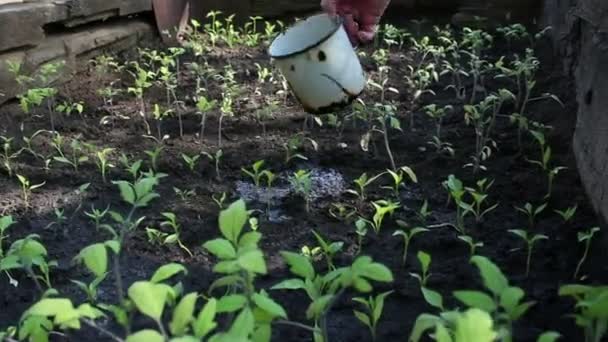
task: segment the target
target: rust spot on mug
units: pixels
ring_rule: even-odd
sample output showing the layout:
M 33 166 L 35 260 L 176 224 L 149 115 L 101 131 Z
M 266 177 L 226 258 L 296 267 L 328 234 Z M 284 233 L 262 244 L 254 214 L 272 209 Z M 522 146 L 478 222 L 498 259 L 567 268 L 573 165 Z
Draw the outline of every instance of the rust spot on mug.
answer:
M 319 61 L 323 62 L 326 61 L 327 57 L 324 51 L 322 50 L 321 49 L 318 53 L 318 57 Z

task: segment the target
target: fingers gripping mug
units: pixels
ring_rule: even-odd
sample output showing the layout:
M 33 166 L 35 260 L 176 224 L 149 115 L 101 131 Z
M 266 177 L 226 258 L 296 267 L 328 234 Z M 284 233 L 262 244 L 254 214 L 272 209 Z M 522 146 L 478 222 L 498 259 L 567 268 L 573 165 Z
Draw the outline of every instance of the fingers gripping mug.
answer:
M 366 77 L 356 53 L 343 26 L 342 18 L 335 18 L 325 14 L 318 14 L 296 23 L 285 32 L 276 37 L 269 49 L 269 54 L 287 81 L 293 93 L 306 112 L 314 114 L 322 114 L 329 113 L 348 105 L 362 93 L 366 84 Z

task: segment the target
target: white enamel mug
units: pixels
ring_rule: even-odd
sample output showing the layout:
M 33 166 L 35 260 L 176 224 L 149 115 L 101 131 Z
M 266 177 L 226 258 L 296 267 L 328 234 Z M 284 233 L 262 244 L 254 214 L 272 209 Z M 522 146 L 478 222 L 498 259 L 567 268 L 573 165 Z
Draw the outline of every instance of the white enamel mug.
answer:
M 344 28 L 342 19 L 338 17 L 334 18 L 326 14 L 319 14 L 297 22 L 285 32 L 276 37 L 269 49 L 270 56 L 288 82 L 293 93 L 306 112 L 316 114 L 323 114 L 332 112 L 348 105 L 362 93 L 366 84 L 366 77 L 356 52 L 352 45 Z

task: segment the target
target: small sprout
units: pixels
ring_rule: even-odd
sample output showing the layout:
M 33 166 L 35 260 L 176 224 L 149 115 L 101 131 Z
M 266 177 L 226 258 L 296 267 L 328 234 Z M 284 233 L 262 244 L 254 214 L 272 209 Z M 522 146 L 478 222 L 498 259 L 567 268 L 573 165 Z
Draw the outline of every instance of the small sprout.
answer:
M 477 188 L 465 188 L 466 192 L 473 198 L 473 202 L 474 203 L 470 204 L 463 202 L 460 204 L 465 211 L 470 212 L 474 215 L 477 223 L 479 223 L 483 220 L 484 216 L 497 208 L 499 204 L 490 205 L 486 209 L 484 204 L 489 196 L 488 193 L 489 188 L 493 185 L 494 181 L 487 182 L 487 179 L 482 179 L 477 182 Z
M 543 240 L 548 240 L 548 237 L 546 235 L 538 234 L 531 236 L 524 230 L 509 230 L 509 232 L 521 238 L 526 244 L 527 249 L 526 268 L 526 274 L 525 272 L 526 279 L 529 275 L 530 269 L 531 259 L 533 248 L 536 242 Z
M 362 297 L 356 297 L 352 300 L 363 305 L 365 309 L 365 312 L 354 310 L 354 314 L 358 320 L 367 326 L 370 331 L 373 341 L 376 341 L 378 320 L 379 321 L 383 312 L 384 304 L 386 297 L 390 295 L 394 291 L 390 291 L 379 294 L 375 297 L 369 296 L 367 299 Z
M 401 236 L 404 242 L 404 246 L 402 260 L 402 265 L 406 265 L 407 258 L 408 254 L 408 249 L 411 242 L 414 236 L 424 232 L 428 232 L 429 230 L 425 228 L 421 227 L 416 227 L 409 229 L 408 224 L 402 221 L 397 221 L 397 224 L 403 229 L 397 230 L 393 233 L 393 236 Z
M 26 208 L 30 208 L 30 199 L 32 191 L 37 189 L 40 188 L 46 184 L 46 181 L 43 182 L 39 184 L 31 184 L 30 180 L 24 176 L 17 174 L 16 176 L 21 184 L 22 192 L 22 197 Z
M 160 157 L 161 153 L 163 152 L 164 148 L 162 145 L 158 145 L 152 150 L 147 150 L 143 152 L 150 158 L 150 162 L 152 170 L 157 171 L 158 171 L 158 164 Z
M 193 189 L 189 189 L 185 190 L 175 187 L 173 187 L 174 193 L 184 202 L 186 202 L 191 198 L 195 196 L 196 196 L 196 191 Z
M 341 241 L 334 241 L 336 242 L 327 241 L 313 229 L 312 232 L 316 238 L 318 243 L 321 248 L 321 252 L 322 252 L 326 260 L 328 269 L 330 270 L 334 270 L 336 269 L 333 262 L 333 259 L 336 254 L 342 250 L 344 243 Z
M 225 202 L 227 198 L 227 194 L 224 192 L 222 192 L 221 195 L 215 194 L 212 195 L 212 199 L 216 204 L 218 206 L 219 210 L 224 210 L 225 208 Z
M 215 167 L 216 179 L 221 180 L 220 168 L 220 164 L 223 156 L 223 149 L 218 149 L 215 154 L 211 154 L 207 152 L 203 152 L 203 154 L 207 156 L 212 162 L 214 162 Z
M 310 171 L 298 170 L 289 179 L 290 182 L 295 192 L 304 198 L 305 204 L 306 212 L 311 212 L 312 190 L 312 184 L 311 173 Z
M 398 200 L 399 197 L 399 190 L 401 187 L 405 187 L 404 179 L 405 173 L 413 183 L 417 183 L 417 177 L 413 170 L 407 166 L 403 166 L 396 171 L 389 170 L 385 171 L 391 176 L 392 181 L 392 185 L 387 187 L 382 188 L 387 188 L 392 190 L 394 195 Z
M 200 158 L 200 154 L 199 154 L 192 156 L 188 156 L 187 154 L 183 153 L 181 155 L 182 159 L 187 166 L 190 171 L 194 173 L 198 162 Z
M 363 240 L 363 238 L 367 235 L 368 229 L 367 227 L 368 225 L 365 219 L 360 218 L 356 221 L 355 225 L 356 229 L 355 232 L 357 235 L 357 254 L 360 254 L 362 250 Z
M 175 214 L 168 212 L 161 214 L 166 219 L 161 224 L 161 226 L 169 226 L 173 230 L 173 234 L 168 235 L 165 239 L 163 243 L 166 244 L 170 244 L 177 243 L 179 247 L 186 251 L 192 258 L 193 256 L 192 252 L 184 245 L 180 239 L 180 232 L 181 228 L 177 221 Z
M 565 210 L 554 210 L 555 214 L 556 213 L 563 219 L 564 223 L 566 223 L 570 221 L 574 216 L 577 210 L 578 206 L 576 203 L 574 206 L 566 208 Z
M 99 231 L 102 226 L 102 221 L 104 217 L 108 214 L 110 207 L 111 206 L 107 206 L 103 211 L 94 207 L 94 205 L 91 206 L 91 211 L 89 212 L 85 212 L 85 215 L 93 220 L 95 227 L 96 231 Z
M 547 203 L 542 204 L 535 208 L 532 204 L 528 202 L 523 206 L 525 207 L 517 207 L 516 205 L 516 210 L 523 213 L 527 216 L 528 220 L 528 229 L 533 230 L 535 226 L 536 217 L 543 212 L 546 208 L 547 207 Z
M 430 255 L 423 251 L 418 251 L 417 256 L 418 260 L 421 266 L 421 274 L 414 273 L 410 273 L 411 276 L 415 278 L 419 281 L 420 287 L 425 287 L 431 274 L 429 272 L 429 268 L 431 261 L 431 255 Z
M 579 232 L 577 236 L 579 243 L 584 243 L 584 251 L 583 255 L 579 261 L 577 265 L 576 269 L 574 273 L 574 278 L 577 279 L 581 268 L 585 261 L 588 255 L 592 240 L 595 234 L 600 231 L 599 227 L 592 227 L 589 231 L 585 232 Z
M 253 181 L 255 185 L 255 186 L 259 188 L 261 183 L 262 178 L 265 174 L 266 170 L 262 169 L 263 166 L 265 162 L 264 160 L 259 160 L 252 165 L 252 169 L 250 170 L 243 168 L 241 168 L 242 172 L 249 176 Z
M 357 209 L 351 205 L 339 203 L 332 203 L 329 212 L 330 215 L 339 221 L 347 222 L 357 213 Z
M 360 209 L 365 201 L 366 201 L 367 197 L 366 189 L 370 185 L 376 180 L 382 176 L 382 174 L 377 175 L 369 179 L 367 173 L 363 173 L 360 177 L 354 180 L 354 184 L 356 185 L 356 189 L 348 189 L 347 192 L 353 194 L 358 197 L 359 205 Z
M 455 204 L 457 212 L 456 213 L 456 227 L 460 234 L 465 234 L 465 225 L 464 220 L 465 216 L 470 212 L 464 209 L 467 206 L 462 204 L 464 203 L 463 196 L 465 195 L 466 191 L 461 181 L 453 175 L 449 175 L 448 179 L 445 181 L 443 183 L 444 188 L 448 191 L 449 199 L 453 200 Z
M 3 147 L 2 154 L 0 154 L 0 161 L 2 162 L 2 166 L 7 170 L 9 176 L 12 177 L 14 168 L 11 160 L 18 158 L 21 153 L 24 149 L 21 149 L 17 151 L 13 151 L 12 144 L 13 138 L 7 138 L 3 136 L 0 136 L 0 139 L 2 139 L 2 145 Z
M 483 247 L 484 243 L 480 241 L 478 242 L 474 240 L 471 236 L 465 235 L 461 235 L 457 238 L 462 241 L 463 241 L 468 244 L 469 248 L 469 257 L 473 257 L 476 253 L 477 249 Z
M 425 227 L 427 224 L 428 218 L 432 215 L 432 211 L 429 210 L 428 200 L 425 199 L 422 205 L 418 211 L 417 211 L 416 215 Z
M 386 215 L 393 215 L 394 211 L 400 208 L 400 202 L 393 202 L 389 200 L 379 200 L 371 203 L 375 210 L 375 212 L 371 222 L 368 223 L 373 227 L 375 234 L 379 234 L 380 230 L 382 227 Z

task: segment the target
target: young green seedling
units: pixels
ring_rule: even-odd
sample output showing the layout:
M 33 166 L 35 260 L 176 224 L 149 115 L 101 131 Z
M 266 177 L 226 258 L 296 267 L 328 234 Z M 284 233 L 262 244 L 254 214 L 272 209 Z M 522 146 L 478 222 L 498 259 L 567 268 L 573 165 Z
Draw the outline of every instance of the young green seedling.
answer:
M 175 187 L 173 189 L 175 194 L 184 202 L 188 202 L 189 199 L 197 195 L 195 189 L 182 189 Z
M 165 244 L 172 244 L 177 243 L 179 247 L 186 251 L 192 258 L 193 256 L 192 252 L 181 242 L 180 235 L 181 226 L 177 223 L 177 219 L 175 213 L 166 212 L 161 215 L 166 219 L 161 224 L 161 226 L 169 226 L 173 231 L 173 233 L 167 236 L 164 241 Z
M 21 149 L 17 151 L 13 151 L 12 146 L 12 142 L 15 138 L 7 138 L 3 136 L 0 136 L 0 139 L 2 139 L 3 150 L 0 156 L 2 163 L 2 165 L 6 170 L 9 176 L 12 177 L 14 168 L 11 160 L 17 159 L 21 153 L 25 149 Z
M 332 241 L 327 241 L 314 230 L 312 232 L 316 239 L 319 244 L 319 247 L 321 247 L 321 251 L 327 263 L 328 270 L 334 270 L 336 269 L 333 262 L 333 259 L 336 254 L 342 250 L 344 244 L 342 241 L 338 241 L 330 242 Z
M 403 166 L 395 171 L 389 170 L 385 171 L 391 176 L 392 182 L 391 186 L 383 186 L 383 187 L 391 190 L 396 198 L 399 199 L 399 190 L 401 187 L 405 187 L 404 178 L 406 174 L 412 182 L 417 183 L 417 177 L 413 170 L 407 166 Z
M 203 152 L 204 156 L 205 155 L 214 163 L 215 167 L 216 179 L 220 180 L 222 179 L 220 171 L 220 165 L 223 155 L 223 151 L 222 149 L 218 149 L 215 154 L 211 154 L 207 152 Z
M 423 226 L 427 226 L 428 218 L 432 215 L 432 211 L 429 208 L 428 200 L 425 199 L 422 205 L 418 211 L 417 210 L 416 215 L 422 224 Z
M 48 255 L 47 249 L 40 241 L 40 236 L 36 234 L 30 234 L 23 238 L 15 241 L 10 246 L 0 264 L 0 272 L 6 272 L 18 269 L 22 269 L 35 284 L 39 292 L 44 293 L 45 291 L 42 286 L 41 282 L 45 285 L 47 290 L 52 288 L 50 277 L 50 269 L 58 265 L 56 261 L 51 261 L 47 259 Z M 36 273 L 35 268 L 38 268 L 39 274 Z
M 312 194 L 312 186 L 311 171 L 299 170 L 289 177 L 290 183 L 296 193 L 300 195 L 305 200 L 305 204 L 306 212 L 310 212 L 311 208 Z
M 83 120 L 82 114 L 84 110 L 84 106 L 83 102 L 75 102 L 73 103 L 65 101 L 58 105 L 57 105 L 55 109 L 57 112 L 65 114 L 66 116 L 70 116 L 75 113 L 77 113 Z
M 293 159 L 309 160 L 307 157 L 298 152 L 304 145 L 305 141 L 309 142 L 315 151 L 319 150 L 318 149 L 318 145 L 316 141 L 310 138 L 303 136 L 303 133 L 298 133 L 289 138 L 287 142 L 283 144 L 283 148 L 285 151 L 285 158 L 284 160 L 285 164 L 289 164 Z
M 371 222 L 369 222 L 376 234 L 379 234 L 380 230 L 382 227 L 386 215 L 392 215 L 396 210 L 400 208 L 400 202 L 393 202 L 389 200 L 379 200 L 371 203 L 375 210 L 373 217 Z
M 423 251 L 420 251 L 416 254 L 421 267 L 421 274 L 414 273 L 410 273 L 410 276 L 414 277 L 419 281 L 420 287 L 425 287 L 431 274 L 429 273 L 429 269 L 431 261 L 431 255 Z
M 30 180 L 24 176 L 17 174 L 16 176 L 21 184 L 22 194 L 22 198 L 24 202 L 24 204 L 26 208 L 30 208 L 30 198 L 33 190 L 40 188 L 46 184 L 46 180 L 41 183 L 37 184 L 31 184 Z
M 542 240 L 548 240 L 548 236 L 540 234 L 535 234 L 531 236 L 524 230 L 509 230 L 509 232 L 521 238 L 525 242 L 527 250 L 526 265 L 526 272 L 525 274 L 526 278 L 529 276 L 530 270 L 531 259 L 534 246 L 536 243 Z
M 57 152 L 60 155 L 53 157 L 53 160 L 61 163 L 69 165 L 77 172 L 80 165 L 88 161 L 89 157 L 85 153 L 83 145 L 78 138 L 74 138 L 70 143 L 71 155 L 69 156 L 64 154 L 63 147 L 63 138 L 58 132 L 54 137 L 51 143 L 53 147 Z
M 527 216 L 528 220 L 528 227 L 530 230 L 534 230 L 535 226 L 536 217 L 540 214 L 546 209 L 547 205 L 547 203 L 542 204 L 535 208 L 532 204 L 528 202 L 523 206 L 525 207 L 517 207 L 516 205 L 516 210 L 523 213 Z
M 443 121 L 448 112 L 454 111 L 452 105 L 447 105 L 443 107 L 440 107 L 435 104 L 431 104 L 424 107 L 426 115 L 435 121 L 435 134 L 429 144 L 433 146 L 438 154 L 446 152 L 451 156 L 455 155 L 451 144 L 443 141 L 441 132 L 442 128 Z
M 421 227 L 415 227 L 410 229 L 407 223 L 399 220 L 397 222 L 398 226 L 403 229 L 397 230 L 393 233 L 393 236 L 402 236 L 404 244 L 402 260 L 402 265 L 405 266 L 407 261 L 408 251 L 409 246 L 413 237 L 421 233 L 428 232 L 429 230 L 425 228 Z
M 605 314 L 605 302 L 608 295 L 608 286 L 603 285 L 599 286 L 594 286 L 579 284 L 562 285 L 559 289 L 559 296 L 565 296 L 572 297 L 576 302 L 574 308 L 576 310 L 575 314 L 570 315 L 575 320 L 576 324 L 583 329 L 585 342 L 598 342 L 604 340 L 607 333 L 608 319 Z
M 565 223 L 567 223 L 571 221 L 575 214 L 577 210 L 579 204 L 575 204 L 574 206 L 566 208 L 565 210 L 554 210 L 554 212 L 558 214 L 562 219 Z
M 225 202 L 227 198 L 227 194 L 224 192 L 222 192 L 221 195 L 215 194 L 214 194 L 211 196 L 213 201 L 215 202 L 219 209 L 220 210 L 224 210 L 225 208 Z
M 586 260 L 589 252 L 592 240 L 595 234 L 600 231 L 599 227 L 592 227 L 589 231 L 585 232 L 578 232 L 577 236 L 579 243 L 584 243 L 584 252 L 581 258 L 577 264 L 576 269 L 574 273 L 574 279 L 578 279 L 578 276 L 582 266 Z
M 5 241 L 9 236 L 7 233 L 7 231 L 11 226 L 15 224 L 15 223 L 12 216 L 3 216 L 1 217 L 0 218 L 0 259 L 1 261 L 4 256 L 3 241 Z
M 466 192 L 462 182 L 457 178 L 453 175 L 449 175 L 447 180 L 443 184 L 444 188 L 448 191 L 449 199 L 453 200 L 456 207 L 456 223 L 455 227 L 461 234 L 465 234 L 465 225 L 464 221 L 465 217 L 469 211 L 464 210 L 463 202 L 464 204 L 463 197 Z
M 458 239 L 466 243 L 469 247 L 469 258 L 473 257 L 476 253 L 477 249 L 483 247 L 484 243 L 480 241 L 475 241 L 471 236 L 465 235 L 461 235 L 457 237 L 459 238 Z
M 366 235 L 367 235 L 368 231 L 368 226 L 367 221 L 361 218 L 359 218 L 355 223 L 355 232 L 357 236 L 357 254 L 360 254 L 362 250 L 363 240 Z
M 102 221 L 105 216 L 109 213 L 110 206 L 108 205 L 103 211 L 99 209 L 95 208 L 95 206 L 91 204 L 91 211 L 89 212 L 85 212 L 84 214 L 91 219 L 92 219 L 95 225 L 95 229 L 99 232 L 100 228 L 102 228 Z
M 377 326 L 383 312 L 384 304 L 386 297 L 390 295 L 394 291 L 389 291 L 380 294 L 375 297 L 369 296 L 368 298 L 358 297 L 353 298 L 353 302 L 354 301 L 363 305 L 365 312 L 354 310 L 354 314 L 358 320 L 368 327 L 370 331 L 373 341 L 376 341 L 377 333 Z
M 190 171 L 194 173 L 200 158 L 200 154 L 189 156 L 187 154 L 183 153 L 181 155 L 182 159 Z
M 263 169 L 262 169 L 264 165 L 265 161 L 264 160 L 260 160 L 253 163 L 251 170 L 245 169 L 246 168 L 241 168 L 242 172 L 249 176 L 253 181 L 255 185 L 255 186 L 259 188 L 261 183 L 262 178 L 267 170 Z
M 204 140 L 204 136 L 205 126 L 207 114 L 217 106 L 217 101 L 213 100 L 209 101 L 206 97 L 200 95 L 196 104 L 197 110 L 197 114 L 201 116 L 200 129 L 199 137 L 201 145 Z
M 462 201 L 461 207 L 465 210 L 472 213 L 475 217 L 477 223 L 479 223 L 483 220 L 484 216 L 497 208 L 499 204 L 497 203 L 486 208 L 484 204 L 489 196 L 488 193 L 489 188 L 494 184 L 494 180 L 488 182 L 486 178 L 481 180 L 477 181 L 477 188 L 465 188 L 467 192 L 473 199 L 473 203 L 469 204 Z
M 367 199 L 366 189 L 370 185 L 376 180 L 382 176 L 382 174 L 379 174 L 369 179 L 367 173 L 363 173 L 361 176 L 353 181 L 356 186 L 356 189 L 350 189 L 346 190 L 347 192 L 355 195 L 358 199 L 359 205 L 359 209 L 361 209 L 364 203 Z
M 329 215 L 339 221 L 344 222 L 350 222 L 352 217 L 354 217 L 357 213 L 357 208 L 353 206 L 347 204 L 339 203 L 332 203 L 329 211 Z

